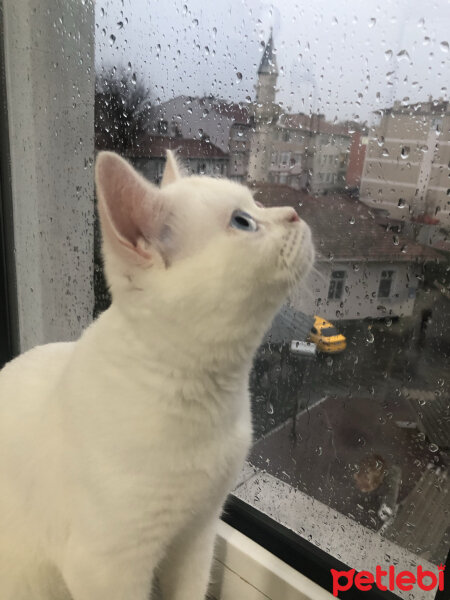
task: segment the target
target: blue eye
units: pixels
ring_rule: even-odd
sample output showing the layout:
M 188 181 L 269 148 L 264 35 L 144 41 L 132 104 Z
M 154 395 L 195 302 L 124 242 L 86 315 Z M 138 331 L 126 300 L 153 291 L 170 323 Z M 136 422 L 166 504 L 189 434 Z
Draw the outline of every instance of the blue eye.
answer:
M 235 228 L 251 232 L 254 232 L 258 230 L 258 226 L 255 220 L 247 213 L 243 211 L 239 210 L 235 210 L 232 215 L 230 222 L 230 226 Z

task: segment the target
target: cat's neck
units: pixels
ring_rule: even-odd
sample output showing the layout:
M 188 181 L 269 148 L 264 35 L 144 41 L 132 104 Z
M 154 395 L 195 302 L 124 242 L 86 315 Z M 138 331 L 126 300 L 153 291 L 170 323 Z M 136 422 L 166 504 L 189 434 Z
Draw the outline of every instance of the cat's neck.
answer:
M 250 334 L 243 339 L 229 340 L 201 341 L 189 327 L 182 327 L 175 323 L 161 322 L 157 314 L 148 313 L 144 324 L 137 319 L 135 323 L 114 304 L 104 312 L 90 328 L 89 337 L 89 344 L 101 344 L 104 352 L 109 355 L 115 364 L 131 359 L 138 369 L 158 365 L 162 370 L 183 372 L 190 376 L 195 373 L 209 375 L 219 374 L 223 377 L 235 378 L 246 376 L 250 370 L 253 356 L 259 342 L 258 334 Z

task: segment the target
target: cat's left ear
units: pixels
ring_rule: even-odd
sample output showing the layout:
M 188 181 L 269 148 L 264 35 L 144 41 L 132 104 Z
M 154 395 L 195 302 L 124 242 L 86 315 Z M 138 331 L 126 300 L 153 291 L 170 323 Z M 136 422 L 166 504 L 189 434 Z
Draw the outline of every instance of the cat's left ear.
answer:
M 167 154 L 165 167 L 161 183 L 161 187 L 165 187 L 167 185 L 176 181 L 182 177 L 182 172 L 173 152 L 171 150 L 167 150 Z
M 104 242 L 107 246 L 107 252 L 119 257 L 128 264 L 148 266 L 153 263 L 157 251 L 160 255 L 165 246 L 159 241 L 162 240 L 168 211 L 159 188 L 143 178 L 130 164 L 118 155 L 112 152 L 100 152 L 96 162 L 96 182 L 99 212 Z

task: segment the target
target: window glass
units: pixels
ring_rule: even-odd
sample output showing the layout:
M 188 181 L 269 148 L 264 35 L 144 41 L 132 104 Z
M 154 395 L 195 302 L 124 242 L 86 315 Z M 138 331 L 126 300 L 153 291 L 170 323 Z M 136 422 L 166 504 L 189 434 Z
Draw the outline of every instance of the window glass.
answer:
M 96 149 L 118 149 L 149 178 L 159 183 L 167 147 L 176 149 L 188 172 L 227 176 L 252 187 L 256 199 L 266 206 L 292 205 L 312 229 L 316 250 L 316 264 L 308 279 L 292 291 L 283 314 L 286 335 L 275 343 L 266 336 L 256 356 L 250 382 L 256 439 L 235 494 L 352 567 L 375 572 L 376 565 L 416 571 L 417 566 L 436 573 L 450 546 L 449 478 L 450 416 L 448 368 L 450 349 L 450 207 L 449 203 L 450 123 L 448 92 L 450 15 L 447 1 L 391 0 L 375 3 L 324 1 L 305 3 L 251 0 L 227 0 L 219 4 L 193 0 L 149 6 L 145 1 L 99 0 L 96 5 Z M 108 303 L 98 259 L 96 288 L 98 311 Z M 313 341 L 317 352 L 304 356 L 292 351 L 292 341 Z M 407 595 L 396 587 L 393 591 L 411 599 L 432 597 L 415 585 Z

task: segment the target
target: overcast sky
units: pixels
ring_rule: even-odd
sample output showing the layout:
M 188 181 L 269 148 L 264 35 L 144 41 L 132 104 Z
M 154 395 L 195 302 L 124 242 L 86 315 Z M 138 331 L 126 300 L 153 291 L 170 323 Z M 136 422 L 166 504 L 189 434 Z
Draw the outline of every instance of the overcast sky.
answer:
M 277 99 L 288 111 L 323 112 L 330 119 L 373 120 L 371 113 L 378 108 L 391 105 L 394 99 L 416 102 L 427 99 L 430 95 L 447 99 L 450 82 L 450 0 L 312 0 L 297 2 L 278 0 L 271 2 L 251 0 L 96 0 L 96 68 L 131 65 L 131 69 L 152 91 L 153 98 L 163 101 L 181 94 L 197 96 L 210 93 L 234 101 L 254 99 L 256 75 L 265 42 L 272 26 L 279 70 Z

